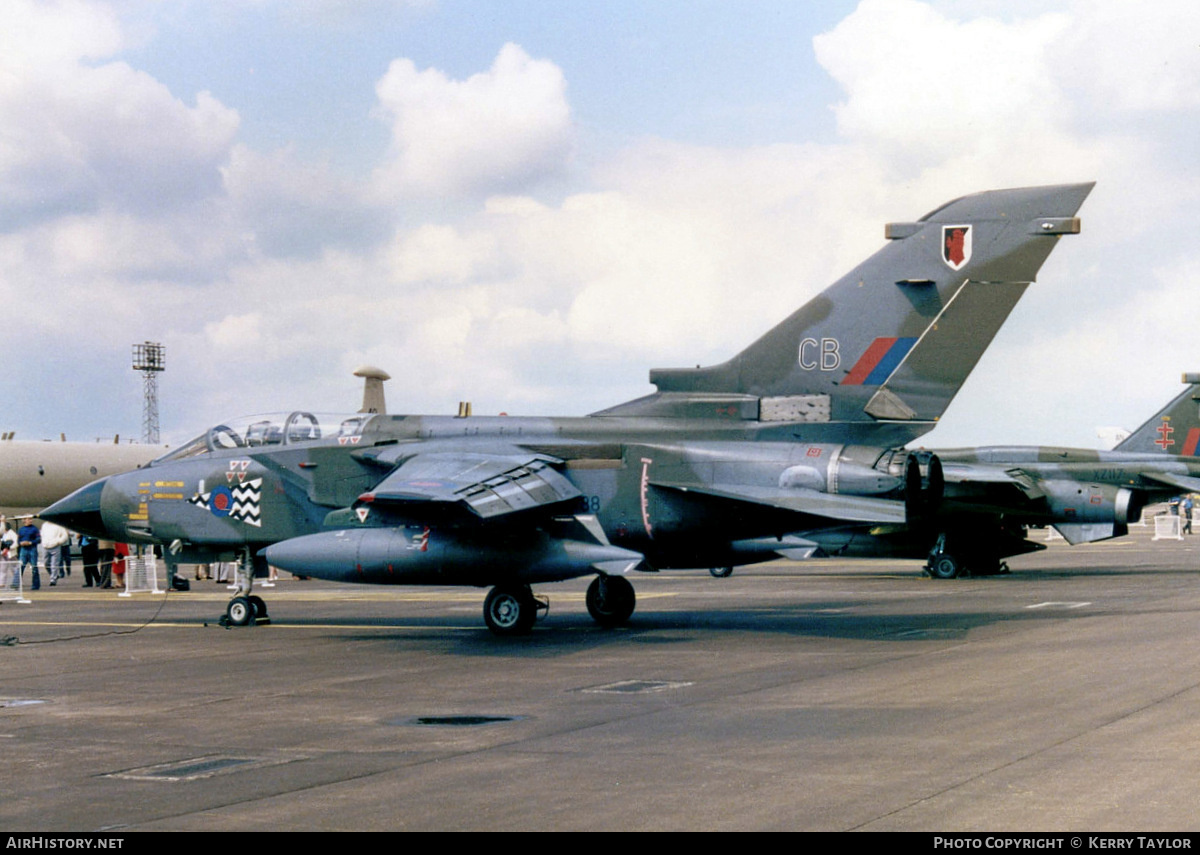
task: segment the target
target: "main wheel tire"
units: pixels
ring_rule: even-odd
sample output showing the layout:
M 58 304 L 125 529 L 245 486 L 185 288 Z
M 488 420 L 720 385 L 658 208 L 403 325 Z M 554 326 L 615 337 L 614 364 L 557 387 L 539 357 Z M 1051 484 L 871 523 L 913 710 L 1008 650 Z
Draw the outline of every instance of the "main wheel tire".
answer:
M 262 598 L 256 595 L 251 595 L 246 598 L 250 603 L 254 611 L 254 617 L 257 619 L 262 619 L 268 616 L 267 606 Z
M 246 626 L 253 625 L 255 618 L 255 610 L 249 598 L 239 596 L 234 598 L 228 603 L 226 615 L 229 623 L 234 626 Z
M 727 566 L 725 567 L 714 567 L 709 570 L 710 574 L 715 578 L 727 578 L 733 574 L 733 566 Z
M 596 577 L 587 589 L 586 603 L 589 613 L 598 624 L 605 627 L 614 627 L 626 623 L 636 608 L 636 596 L 633 586 L 624 576 L 602 575 Z
M 490 631 L 499 636 L 510 636 L 526 634 L 530 631 L 536 619 L 537 605 L 528 586 L 514 587 L 505 587 L 497 586 L 490 591 L 484 603 L 484 619 Z
M 929 559 L 928 570 L 931 577 L 937 579 L 954 579 L 962 572 L 962 565 L 954 556 L 948 553 L 941 553 Z

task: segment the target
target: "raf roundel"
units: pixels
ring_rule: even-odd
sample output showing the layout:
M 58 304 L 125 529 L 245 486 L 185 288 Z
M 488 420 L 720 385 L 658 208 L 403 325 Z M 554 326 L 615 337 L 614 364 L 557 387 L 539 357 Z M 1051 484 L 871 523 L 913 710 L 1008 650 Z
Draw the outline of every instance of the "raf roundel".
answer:
M 208 502 L 209 508 L 214 515 L 224 517 L 229 515 L 234 504 L 232 492 L 225 486 L 214 488 L 210 495 Z

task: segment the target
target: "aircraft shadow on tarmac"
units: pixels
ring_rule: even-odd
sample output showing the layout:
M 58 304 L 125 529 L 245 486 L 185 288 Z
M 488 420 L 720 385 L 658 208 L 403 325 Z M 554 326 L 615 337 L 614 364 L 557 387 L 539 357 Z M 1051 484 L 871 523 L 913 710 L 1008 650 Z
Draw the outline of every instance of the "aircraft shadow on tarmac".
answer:
M 397 618 L 393 631 L 353 632 L 367 622 L 356 619 L 345 621 L 349 634 L 331 633 L 330 638 L 343 642 L 381 644 L 396 650 L 520 658 L 560 656 L 617 645 L 665 645 L 702 643 L 720 647 L 722 635 L 748 633 L 803 638 L 895 642 L 947 641 L 966 638 L 971 631 L 1001 623 L 1096 616 L 1097 609 L 1039 611 L 1026 609 L 1023 604 L 1008 603 L 994 609 L 930 611 L 927 602 L 915 603 L 910 599 L 877 598 L 796 602 L 765 607 L 708 609 L 701 611 L 658 611 L 648 607 L 621 629 L 606 629 L 593 626 L 586 613 L 563 613 L 552 616 L 528 635 L 514 639 L 497 639 L 481 628 L 452 626 L 444 617 Z M 343 621 L 320 621 L 326 629 Z
M 1062 600 L 1064 592 L 1036 591 L 1030 584 L 1125 578 L 1135 581 L 1148 575 L 1180 579 L 1195 575 L 1197 570 L 1185 565 L 1190 556 L 1175 552 L 1144 557 L 1105 555 L 1103 563 L 1081 564 L 1078 553 L 1069 556 L 1069 566 L 1046 566 L 1031 555 L 1007 574 L 946 581 L 923 579 L 918 571 L 873 565 L 868 569 L 855 568 L 825 576 L 871 586 L 899 582 L 901 587 L 890 590 L 864 590 L 851 596 L 717 607 L 707 600 L 693 609 L 674 606 L 665 610 L 649 597 L 625 627 L 610 630 L 595 626 L 582 609 L 552 603 L 550 614 L 528 637 L 498 640 L 482 630 L 462 632 L 472 626 L 464 615 L 395 616 L 397 635 L 366 634 L 340 637 L 377 643 L 385 639 L 406 650 L 415 647 L 490 656 L 554 656 L 619 644 L 659 645 L 705 643 L 719 644 L 723 633 L 760 633 L 769 635 L 908 643 L 967 638 L 971 631 L 1002 623 L 1088 618 L 1110 611 L 1096 602 L 1084 608 L 1029 609 L 1029 605 L 1045 598 Z M 994 592 L 1006 594 L 1004 602 L 975 602 L 969 607 L 952 595 L 989 596 Z M 784 569 L 777 572 L 761 567 L 755 574 L 783 579 L 800 571 Z M 939 592 L 952 597 L 913 601 L 912 593 Z M 356 617 L 345 622 L 346 627 L 373 623 Z M 1029 595 L 1013 599 L 1011 595 L 1024 589 Z M 442 634 L 436 627 L 452 627 Z

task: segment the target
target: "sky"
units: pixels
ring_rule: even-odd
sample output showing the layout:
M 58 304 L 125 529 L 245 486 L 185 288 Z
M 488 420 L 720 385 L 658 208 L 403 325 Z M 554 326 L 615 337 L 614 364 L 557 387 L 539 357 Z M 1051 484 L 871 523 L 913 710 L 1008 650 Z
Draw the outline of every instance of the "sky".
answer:
M 1197 299 L 1200 282 L 1200 6 L 1190 0 L 1041 2 L 874 0 L 811 3 L 381 0 L 7 0 L 0 9 L 0 292 L 4 313 L 1 429 L 24 439 L 138 436 L 141 427 L 142 379 L 131 367 L 131 345 L 148 339 L 166 345 L 166 371 L 158 378 L 162 438 L 176 444 L 233 415 L 285 410 L 356 411 L 362 394 L 352 370 L 365 362 L 386 369 L 389 411 L 452 415 L 467 400 L 476 414 L 582 415 L 650 392 L 648 369 L 724 361 L 882 245 L 885 222 L 912 220 L 952 198 L 989 188 L 1097 181 L 1081 211 L 1083 234 L 1063 239 L 925 446 L 1040 444 L 1098 447 L 1097 426 L 1136 427 L 1179 391 L 1180 373 L 1200 370 Z

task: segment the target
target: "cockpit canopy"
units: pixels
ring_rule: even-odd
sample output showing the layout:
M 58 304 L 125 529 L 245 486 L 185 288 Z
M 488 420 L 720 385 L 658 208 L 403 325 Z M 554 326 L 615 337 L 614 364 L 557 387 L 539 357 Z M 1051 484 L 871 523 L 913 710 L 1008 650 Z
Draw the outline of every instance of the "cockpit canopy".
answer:
M 373 414 L 335 414 L 294 411 L 290 413 L 273 413 L 239 417 L 221 422 L 180 447 L 157 459 L 153 463 L 180 460 L 212 452 L 241 449 L 250 451 L 259 448 L 284 446 L 335 440 L 341 444 L 357 441 Z

